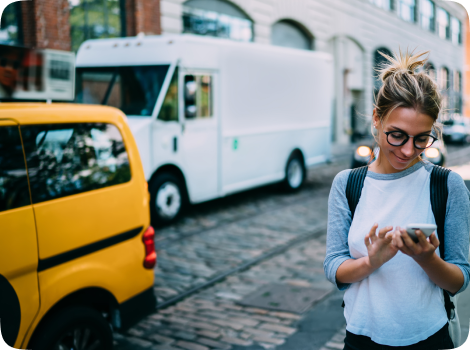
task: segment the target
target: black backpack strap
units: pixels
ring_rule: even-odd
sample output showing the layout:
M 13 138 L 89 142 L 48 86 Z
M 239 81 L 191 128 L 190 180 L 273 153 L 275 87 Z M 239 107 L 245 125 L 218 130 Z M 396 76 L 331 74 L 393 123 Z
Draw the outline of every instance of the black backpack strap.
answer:
M 451 170 L 438 166 L 434 166 L 430 178 L 430 193 L 431 205 L 437 227 L 437 233 L 440 244 L 439 249 L 441 258 L 444 260 L 445 256 L 445 239 L 444 232 L 446 209 L 448 194 L 447 181 L 450 171 Z M 456 308 L 450 299 L 449 294 L 445 291 L 443 291 L 446 312 L 449 320 L 451 316 L 452 309 Z
M 368 169 L 368 165 L 351 170 L 349 175 L 346 188 L 346 195 L 351 213 L 351 220 L 353 219 L 357 205 L 361 196 L 362 190 L 367 173 Z

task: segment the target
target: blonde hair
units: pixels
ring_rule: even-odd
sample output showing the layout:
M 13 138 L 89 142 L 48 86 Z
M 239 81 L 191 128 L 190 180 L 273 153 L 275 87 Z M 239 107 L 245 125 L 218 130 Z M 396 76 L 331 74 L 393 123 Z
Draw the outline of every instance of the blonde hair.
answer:
M 400 49 L 398 53 L 394 53 L 393 57 L 381 52 L 378 52 L 388 61 L 376 70 L 383 84 L 378 93 L 375 100 L 375 105 L 377 117 L 383 123 L 394 110 L 399 107 L 412 108 L 423 114 L 430 116 L 434 120 L 433 129 L 439 139 L 440 137 L 440 126 L 436 123 L 442 106 L 442 98 L 437 85 L 428 74 L 424 71 L 417 72 L 417 68 L 423 67 L 427 60 L 427 57 L 422 57 L 430 52 L 428 51 L 414 54 L 414 52 L 408 52 L 403 53 Z

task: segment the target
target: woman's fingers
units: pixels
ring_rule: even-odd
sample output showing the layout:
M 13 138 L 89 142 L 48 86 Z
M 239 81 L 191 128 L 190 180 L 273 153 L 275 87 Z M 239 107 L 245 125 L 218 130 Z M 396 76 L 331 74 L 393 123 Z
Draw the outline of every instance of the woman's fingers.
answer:
M 435 231 L 434 234 L 433 232 L 429 238 L 430 238 L 430 242 L 436 249 L 440 244 L 440 243 L 437 237 L 436 236 Z
M 376 232 L 376 231 L 378 227 L 378 223 L 375 223 L 372 227 L 369 233 L 366 237 L 368 237 L 373 244 L 377 239 Z
M 425 235 L 424 234 L 421 230 L 415 230 L 415 234 L 418 238 L 418 244 L 422 245 L 423 247 L 427 246 L 428 242 Z
M 384 239 L 387 233 L 388 232 L 392 230 L 393 228 L 392 226 L 388 226 L 386 227 L 385 227 L 380 230 L 379 231 L 379 238 Z

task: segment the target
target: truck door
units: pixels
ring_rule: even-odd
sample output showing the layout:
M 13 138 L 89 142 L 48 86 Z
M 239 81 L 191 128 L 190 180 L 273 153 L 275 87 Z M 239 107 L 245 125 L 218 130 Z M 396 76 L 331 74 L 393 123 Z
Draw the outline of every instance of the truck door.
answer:
M 181 73 L 180 80 L 182 88 L 181 92 L 183 100 L 182 106 L 180 110 L 182 126 L 181 145 L 188 188 L 193 202 L 198 202 L 214 198 L 218 195 L 219 190 L 218 161 L 219 151 L 218 120 L 216 98 L 217 75 L 213 72 L 200 72 L 185 71 Z
M 24 154 L 18 124 L 11 120 L 0 119 L 0 241 L 0 324 L 3 337 L 6 343 L 12 347 L 19 348 L 26 332 L 37 312 L 39 307 L 39 299 L 37 269 L 38 263 L 38 249 L 34 213 L 31 203 Z
M 175 67 L 170 83 L 153 128 L 152 152 L 153 156 L 153 170 L 164 164 L 172 164 L 181 165 L 181 151 L 180 138 L 182 129 L 179 122 L 178 109 L 178 67 Z M 171 74 L 171 68 L 169 73 Z

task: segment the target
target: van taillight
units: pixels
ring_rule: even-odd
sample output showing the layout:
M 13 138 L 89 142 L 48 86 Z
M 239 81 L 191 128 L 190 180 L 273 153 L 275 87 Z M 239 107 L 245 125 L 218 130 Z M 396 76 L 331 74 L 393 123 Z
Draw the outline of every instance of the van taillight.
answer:
M 154 239 L 155 234 L 154 230 L 152 226 L 149 226 L 143 235 L 143 242 L 145 246 L 146 254 L 144 261 L 144 267 L 148 269 L 153 269 L 156 264 L 157 259 L 157 255 L 155 250 L 155 246 Z

